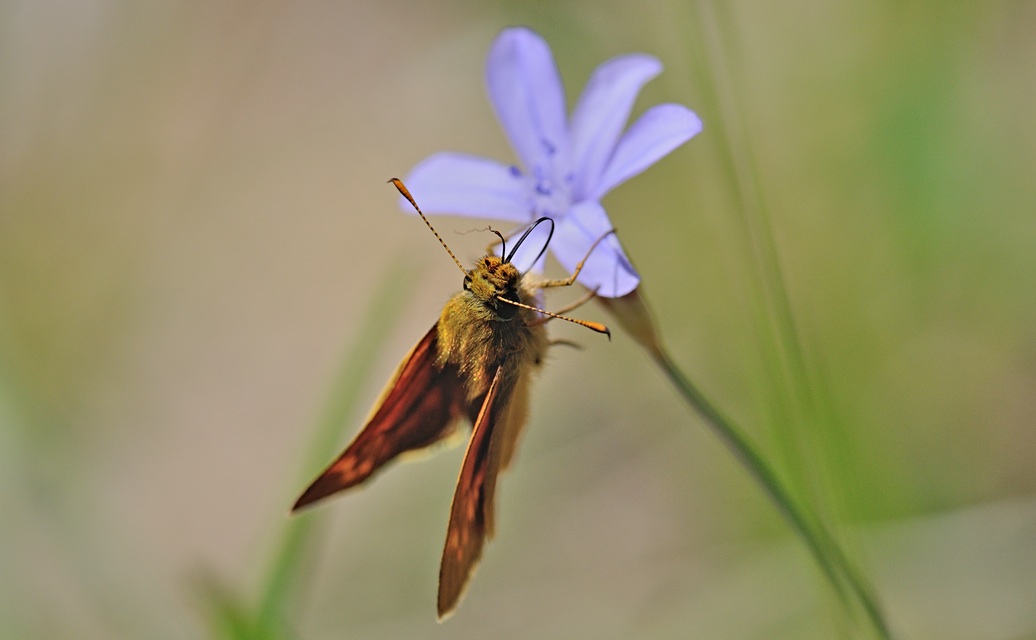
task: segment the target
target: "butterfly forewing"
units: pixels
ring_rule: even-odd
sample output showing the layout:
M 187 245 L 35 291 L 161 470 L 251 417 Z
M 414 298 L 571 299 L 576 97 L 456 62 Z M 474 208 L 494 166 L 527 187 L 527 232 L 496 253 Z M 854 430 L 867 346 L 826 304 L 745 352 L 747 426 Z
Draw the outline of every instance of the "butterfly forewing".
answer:
M 407 356 L 386 388 L 367 424 L 339 458 L 320 475 L 295 503 L 293 510 L 297 510 L 320 499 L 363 482 L 382 466 L 403 452 L 427 447 L 450 434 L 456 421 L 467 408 L 465 400 L 466 390 L 455 365 L 447 364 L 440 367 L 437 363 L 438 322 L 436 323 Z
M 440 567 L 438 602 L 439 619 L 449 616 L 456 607 L 480 558 L 485 540 L 493 535 L 494 503 L 495 490 L 503 451 L 502 439 L 510 430 L 511 425 L 507 424 L 515 388 L 513 375 L 508 377 L 501 366 L 497 371 L 481 405 L 465 455 L 452 503 L 447 535 Z

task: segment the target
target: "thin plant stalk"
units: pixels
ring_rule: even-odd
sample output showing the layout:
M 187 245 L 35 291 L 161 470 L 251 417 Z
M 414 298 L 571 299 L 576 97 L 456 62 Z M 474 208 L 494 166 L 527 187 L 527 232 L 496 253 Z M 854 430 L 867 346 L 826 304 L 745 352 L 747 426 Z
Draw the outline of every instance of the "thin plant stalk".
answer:
M 641 316 L 634 324 L 641 334 L 637 337 L 681 394 L 724 441 L 799 534 L 851 614 L 862 609 L 874 633 L 882 638 L 891 638 L 891 631 L 869 583 L 850 561 L 843 547 L 826 523 L 825 506 L 831 498 L 820 493 L 826 483 L 808 483 L 801 448 L 817 437 L 831 436 L 821 426 L 831 429 L 835 424 L 808 365 L 785 284 L 766 205 L 762 193 L 727 58 L 728 42 L 732 37 L 725 5 L 704 0 L 681 7 L 692 8 L 694 15 L 679 19 L 695 31 L 685 40 L 697 49 L 690 58 L 697 61 L 694 76 L 702 79 L 700 89 L 720 154 L 723 173 L 727 173 L 753 275 L 750 285 L 755 289 L 757 304 L 755 322 L 763 351 L 775 358 L 780 374 L 774 377 L 771 413 L 785 438 L 779 439 L 791 484 L 783 484 L 771 466 L 739 428 L 713 406 L 679 369 L 658 341 L 650 316 L 638 296 L 633 306 L 617 299 L 611 307 L 627 317 Z M 815 509 L 807 511 L 793 499 L 795 486 Z M 810 462 L 824 473 L 826 455 Z
M 854 612 L 854 602 L 859 605 L 877 634 L 883 639 L 891 640 L 892 634 L 872 588 L 852 564 L 821 520 L 811 517 L 798 503 L 766 459 L 738 425 L 721 411 L 680 369 L 662 345 L 650 313 L 639 292 L 635 291 L 620 298 L 598 298 L 600 302 L 647 351 L 681 396 L 712 430 L 758 484 L 803 541 L 850 614 Z
M 315 471 L 327 462 L 330 452 L 337 451 L 349 423 L 349 417 L 355 414 L 358 397 L 368 380 L 368 373 L 374 366 L 395 323 L 401 316 L 404 302 L 410 297 L 408 288 L 414 280 L 411 266 L 401 259 L 386 271 L 378 286 L 354 341 L 345 352 L 326 404 L 315 424 L 297 485 L 300 489 Z M 275 637 L 291 615 L 292 607 L 298 606 L 300 586 L 306 582 L 306 573 L 312 570 L 312 562 L 306 560 L 326 519 L 321 513 L 309 513 L 302 515 L 289 517 L 272 554 L 268 572 L 261 588 L 256 618 L 256 630 L 261 637 Z
M 892 637 L 882 611 L 870 587 L 853 567 L 832 536 L 819 521 L 808 519 L 802 510 L 783 487 L 775 473 L 756 449 L 730 420 L 720 412 L 682 372 L 664 350 L 651 352 L 652 358 L 685 400 L 706 422 L 758 483 L 780 512 L 802 539 L 829 581 L 844 601 L 847 594 L 846 589 L 856 598 L 880 637 L 888 639 Z

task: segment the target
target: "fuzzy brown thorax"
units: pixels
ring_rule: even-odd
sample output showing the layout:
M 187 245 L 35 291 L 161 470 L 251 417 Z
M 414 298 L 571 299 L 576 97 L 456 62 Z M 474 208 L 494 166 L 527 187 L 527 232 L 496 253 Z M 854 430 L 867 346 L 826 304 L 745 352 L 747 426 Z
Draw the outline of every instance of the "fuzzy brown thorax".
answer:
M 535 322 L 536 312 L 504 302 L 500 298 L 528 305 L 535 305 L 536 289 L 514 265 L 492 255 L 486 255 L 478 261 L 472 269 L 466 272 L 462 291 L 454 295 L 445 306 L 439 320 L 439 362 L 456 364 L 469 379 L 469 390 L 473 395 L 484 391 L 497 367 L 507 364 L 506 370 L 516 370 L 526 363 L 538 364 L 546 353 L 547 341 L 544 325 Z

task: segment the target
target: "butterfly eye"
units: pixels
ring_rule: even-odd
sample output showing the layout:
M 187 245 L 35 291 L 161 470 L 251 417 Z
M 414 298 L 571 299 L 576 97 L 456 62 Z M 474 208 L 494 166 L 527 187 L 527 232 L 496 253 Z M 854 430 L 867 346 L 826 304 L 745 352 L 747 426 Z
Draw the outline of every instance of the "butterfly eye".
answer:
M 518 314 L 519 307 L 500 301 L 496 306 L 497 315 L 503 320 L 511 320 Z M 520 303 L 521 302 L 516 291 L 512 289 L 496 295 L 499 300 L 508 300 L 512 302 Z
M 470 290 L 471 279 L 471 275 L 466 275 L 463 281 L 463 285 L 462 285 L 464 290 Z

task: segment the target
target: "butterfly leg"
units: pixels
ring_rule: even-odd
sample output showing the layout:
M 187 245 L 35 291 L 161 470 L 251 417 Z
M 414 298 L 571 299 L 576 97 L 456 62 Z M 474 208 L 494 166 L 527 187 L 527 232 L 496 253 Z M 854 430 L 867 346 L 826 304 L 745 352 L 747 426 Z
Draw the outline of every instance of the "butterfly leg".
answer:
M 570 286 L 574 283 L 587 260 L 595 248 L 607 237 L 615 233 L 615 229 L 612 229 L 601 236 L 592 244 L 585 257 L 577 264 L 570 277 L 566 279 L 549 280 L 539 284 L 539 288 L 548 288 L 555 287 Z
M 556 314 L 565 314 L 577 309 L 596 297 L 597 292 L 597 288 L 587 291 L 584 295 L 571 303 L 555 311 Z
M 499 238 L 499 242 L 495 241 L 488 244 L 484 252 L 486 255 L 493 255 L 493 250 L 497 244 L 500 244 L 500 250 L 501 260 L 504 256 L 506 251 L 506 239 L 502 233 L 491 227 L 487 227 L 486 231 L 494 234 Z
M 561 316 L 570 312 L 582 306 L 596 296 L 597 289 L 589 291 L 578 299 L 563 307 L 544 316 L 530 322 L 529 326 L 538 326 L 544 324 L 555 317 Z M 572 320 L 569 317 L 564 319 Z

